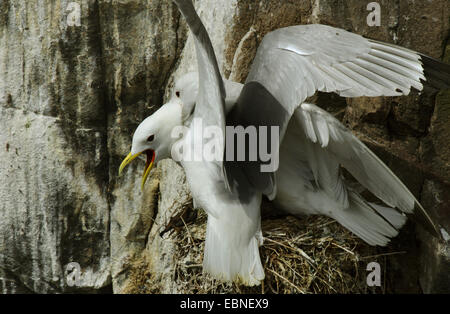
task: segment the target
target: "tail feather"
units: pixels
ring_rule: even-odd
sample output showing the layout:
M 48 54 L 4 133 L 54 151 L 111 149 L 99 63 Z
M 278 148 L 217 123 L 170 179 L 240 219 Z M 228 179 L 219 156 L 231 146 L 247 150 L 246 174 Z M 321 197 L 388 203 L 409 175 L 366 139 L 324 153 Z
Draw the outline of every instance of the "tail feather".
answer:
M 249 236 L 248 229 L 245 231 L 245 222 L 239 219 L 235 220 L 236 223 L 228 223 L 222 219 L 209 216 L 208 219 L 203 265 L 204 271 L 223 281 L 237 281 L 249 286 L 259 285 L 264 278 L 264 273 L 259 254 L 259 246 L 261 243 L 261 233 L 260 226 L 257 232 Z
M 403 226 L 406 221 L 406 216 L 400 214 L 392 208 L 371 204 L 365 201 L 360 195 L 353 191 L 349 191 L 349 207 L 345 209 L 333 211 L 332 213 L 332 217 L 349 230 L 366 242 L 371 245 L 385 246 L 389 243 L 390 239 L 398 235 L 398 230 Z
M 392 208 L 379 205 L 373 203 L 369 203 L 371 207 L 375 209 L 378 214 L 379 214 L 391 224 L 394 228 L 399 229 L 405 224 L 406 219 L 407 219 L 405 215 Z

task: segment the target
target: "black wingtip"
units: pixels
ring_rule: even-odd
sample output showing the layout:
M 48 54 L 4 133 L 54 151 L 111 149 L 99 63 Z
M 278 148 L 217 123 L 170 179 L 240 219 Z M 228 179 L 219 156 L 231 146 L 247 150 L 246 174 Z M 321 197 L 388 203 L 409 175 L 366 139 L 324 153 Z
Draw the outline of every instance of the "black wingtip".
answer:
M 433 221 L 426 211 L 425 211 L 421 205 L 416 203 L 415 205 L 414 212 L 410 218 L 414 221 L 419 224 L 429 233 L 433 236 L 440 240 L 444 240 L 440 232 L 438 227 Z
M 434 89 L 439 90 L 450 88 L 450 65 L 441 61 L 422 54 L 420 54 L 424 69 L 424 73 L 426 80 L 423 84 Z

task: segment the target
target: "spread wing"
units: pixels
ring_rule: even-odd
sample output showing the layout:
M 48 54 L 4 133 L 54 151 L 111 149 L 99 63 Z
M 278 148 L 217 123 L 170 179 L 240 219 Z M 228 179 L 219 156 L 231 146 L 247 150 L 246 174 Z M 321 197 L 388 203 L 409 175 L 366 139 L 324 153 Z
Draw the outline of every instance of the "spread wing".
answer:
M 202 22 L 196 12 L 191 0 L 173 0 L 177 5 L 187 22 L 190 29 L 194 36 L 197 58 L 199 79 L 198 81 L 199 87 L 193 117 L 201 119 L 204 127 L 213 126 L 220 128 L 223 140 L 225 137 L 225 91 L 224 84 L 218 66 L 214 50 L 208 34 Z M 224 145 L 222 142 L 221 152 L 216 153 L 223 157 Z M 219 161 L 215 161 L 221 169 L 223 164 Z
M 419 214 L 424 217 L 426 224 L 438 235 L 438 230 L 427 213 L 411 192 L 401 181 L 374 153 L 335 118 L 329 113 L 314 105 L 304 103 L 295 111 L 294 116 L 308 142 L 316 144 L 314 149 L 304 149 L 303 157 L 309 165 L 315 179 L 326 193 L 346 208 L 348 204 L 346 189 L 339 172 L 329 169 L 340 165 L 349 171 L 358 182 L 389 206 L 411 215 L 415 208 L 419 210 Z
M 345 97 L 376 96 L 391 96 L 408 95 L 412 87 L 418 90 L 423 90 L 423 81 L 429 79 L 439 87 L 450 86 L 450 67 L 439 62 L 408 49 L 367 39 L 359 35 L 325 25 L 302 25 L 279 29 L 266 35 L 260 45 L 241 94 L 236 105 L 227 118 L 227 123 L 235 125 L 279 126 L 279 134 L 281 142 L 288 123 L 295 109 L 307 98 L 313 95 L 316 91 L 333 92 Z M 276 184 L 272 173 L 262 173 L 259 167 L 262 161 L 243 163 L 242 167 L 250 182 L 270 198 L 276 195 Z M 234 184 L 233 176 L 226 174 L 230 186 Z

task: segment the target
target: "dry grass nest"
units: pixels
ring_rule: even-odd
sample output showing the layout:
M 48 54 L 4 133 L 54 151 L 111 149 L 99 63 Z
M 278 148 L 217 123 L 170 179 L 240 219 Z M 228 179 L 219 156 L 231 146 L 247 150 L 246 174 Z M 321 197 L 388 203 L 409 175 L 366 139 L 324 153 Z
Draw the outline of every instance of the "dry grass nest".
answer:
M 263 218 L 262 225 L 264 243 L 260 249 L 261 259 L 265 269 L 266 278 L 261 286 L 248 287 L 235 283 L 223 283 L 213 279 L 209 275 L 202 272 L 202 263 L 206 223 L 206 214 L 199 210 L 192 221 L 183 221 L 181 226 L 170 231 L 170 236 L 174 238 L 177 244 L 175 272 L 173 276 L 178 292 L 183 293 L 319 293 L 327 294 L 332 293 L 365 293 L 382 292 L 387 287 L 375 288 L 368 288 L 366 282 L 367 272 L 365 268 L 369 262 L 374 261 L 387 262 L 382 257 L 389 254 L 377 254 L 377 249 L 367 245 L 332 219 L 320 216 L 315 216 L 300 218 L 291 216 Z M 145 288 L 139 292 L 154 293 L 159 293 L 158 283 L 147 279 Z

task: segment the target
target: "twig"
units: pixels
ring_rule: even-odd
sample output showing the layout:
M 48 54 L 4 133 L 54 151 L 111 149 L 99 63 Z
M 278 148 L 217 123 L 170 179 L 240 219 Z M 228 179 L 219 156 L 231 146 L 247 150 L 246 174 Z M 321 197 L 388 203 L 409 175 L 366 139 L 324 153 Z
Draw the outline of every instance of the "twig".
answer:
M 276 244 L 292 250 L 297 251 L 299 252 L 301 256 L 308 260 L 311 264 L 315 265 L 316 264 L 314 260 L 310 257 L 301 249 L 297 247 L 288 246 L 284 244 L 277 241 L 273 240 L 269 238 L 265 238 L 265 240 L 267 240 Z
M 369 256 L 361 257 L 361 259 L 365 259 L 374 258 L 385 256 L 389 256 L 402 254 L 406 254 L 408 252 L 406 251 L 399 251 L 397 252 L 392 252 Z
M 307 293 L 300 288 L 294 284 L 284 277 L 273 270 L 269 268 L 266 270 L 268 270 L 280 278 L 293 287 L 301 293 L 304 294 L 306 294 Z

